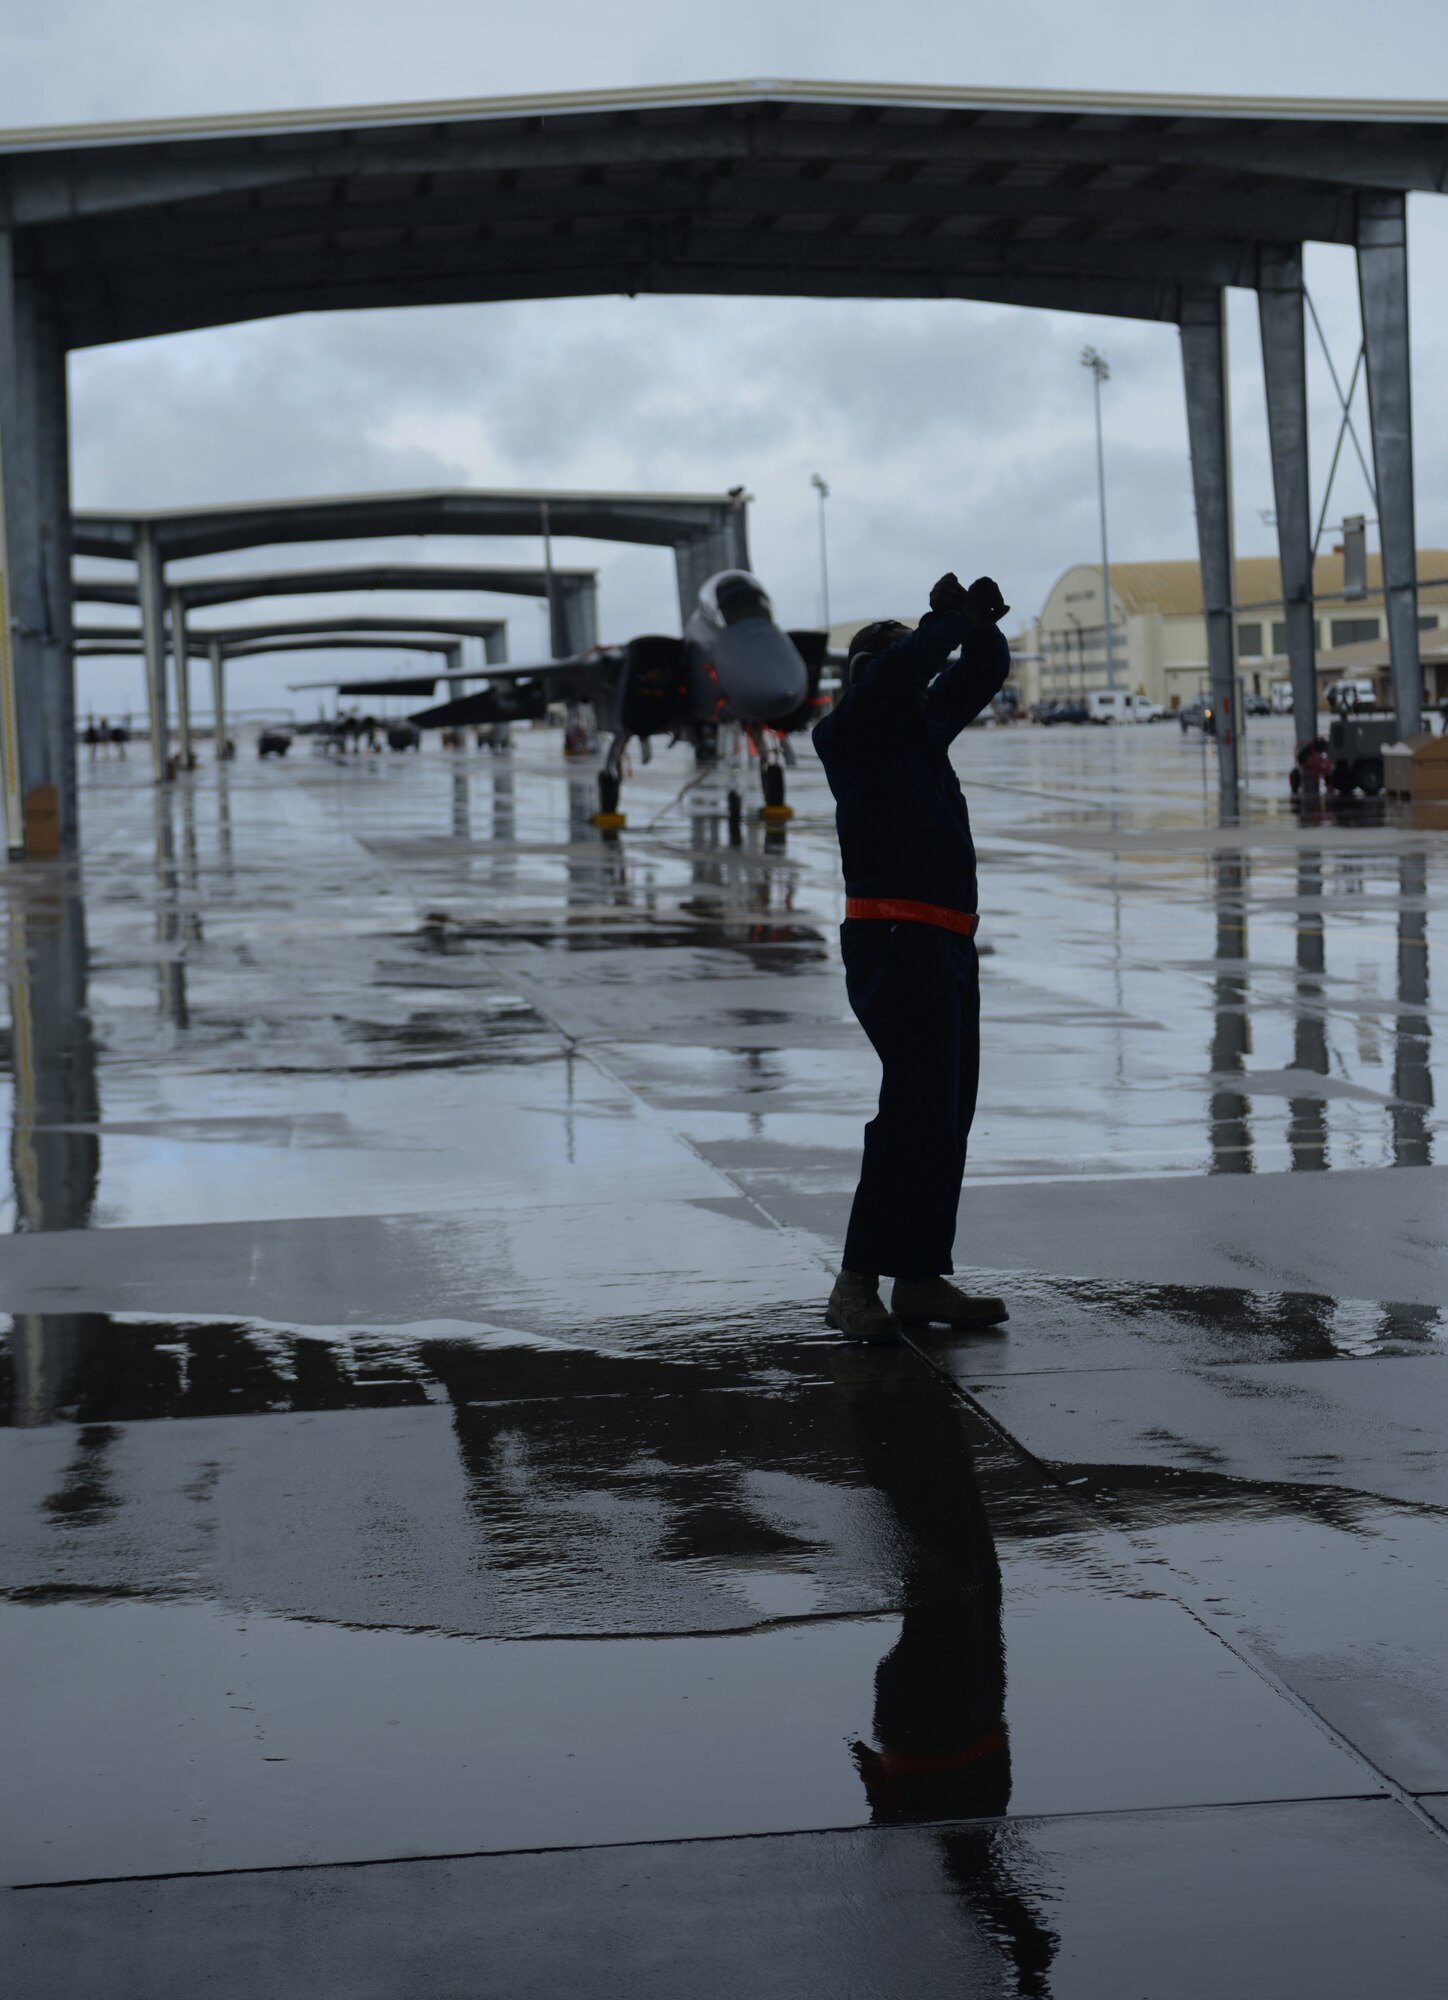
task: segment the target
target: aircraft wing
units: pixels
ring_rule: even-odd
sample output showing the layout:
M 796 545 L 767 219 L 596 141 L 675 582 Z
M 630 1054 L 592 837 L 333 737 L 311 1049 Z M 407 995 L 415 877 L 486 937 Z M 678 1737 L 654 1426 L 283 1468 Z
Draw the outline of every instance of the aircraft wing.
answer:
M 489 681 L 488 686 L 412 714 L 408 719 L 421 728 L 443 728 L 541 717 L 549 704 L 561 701 L 588 701 L 615 685 L 628 659 L 625 649 L 609 647 L 557 660 L 532 664 L 498 663 L 443 677 Z

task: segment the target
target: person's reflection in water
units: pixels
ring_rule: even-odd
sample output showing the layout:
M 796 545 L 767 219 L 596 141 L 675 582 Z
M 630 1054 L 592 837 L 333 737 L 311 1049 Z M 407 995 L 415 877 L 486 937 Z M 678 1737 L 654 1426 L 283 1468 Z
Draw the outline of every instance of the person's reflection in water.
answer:
M 1002 1818 L 1009 1805 L 1011 1782 L 1000 1566 L 962 1415 L 950 1392 L 912 1353 L 896 1349 L 850 1347 L 832 1356 L 836 1382 L 847 1400 L 864 1476 L 889 1504 L 903 1607 L 901 1633 L 876 1670 L 873 1726 L 878 1748 L 856 1741 L 851 1751 L 865 1787 L 873 1825 Z M 983 1828 L 965 1840 L 945 1839 L 942 1857 L 973 1918 L 1007 1951 L 1021 1996 L 1043 1996 L 1058 1942 L 1009 1873 L 1002 1841 Z

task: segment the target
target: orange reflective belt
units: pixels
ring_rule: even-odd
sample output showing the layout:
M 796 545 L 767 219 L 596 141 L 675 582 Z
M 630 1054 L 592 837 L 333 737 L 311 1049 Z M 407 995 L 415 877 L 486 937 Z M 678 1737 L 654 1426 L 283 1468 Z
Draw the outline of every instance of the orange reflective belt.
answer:
M 904 899 L 847 897 L 845 911 L 846 919 L 868 919 L 925 923 L 971 937 L 979 924 L 978 914 Z
M 957 1752 L 931 1756 L 916 1755 L 885 1749 L 881 1754 L 881 1761 L 887 1775 L 893 1778 L 945 1775 L 1005 1749 L 1007 1739 L 1002 1725 L 997 1723 L 973 1744 Z

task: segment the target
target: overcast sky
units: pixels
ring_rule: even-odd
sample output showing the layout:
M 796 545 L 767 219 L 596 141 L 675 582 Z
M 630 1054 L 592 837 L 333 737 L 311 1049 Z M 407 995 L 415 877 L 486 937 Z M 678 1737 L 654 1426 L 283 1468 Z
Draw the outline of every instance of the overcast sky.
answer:
M 716 490 L 749 487 L 753 557 L 788 624 L 820 616 L 813 470 L 829 480 L 831 607 L 836 618 L 914 610 L 942 568 L 995 572 L 1018 611 L 1033 612 L 1062 567 L 1097 554 L 1090 387 L 1077 356 L 1088 340 L 1108 354 L 1108 479 L 1113 556 L 1125 559 L 1195 553 L 1177 337 L 1172 329 L 950 303 L 794 302 L 643 297 L 304 317 L 90 351 L 71 359 L 75 504 L 143 505 L 438 484 Z M 942 8 L 937 0 L 738 0 L 715 19 L 657 0 L 492 7 L 453 0 L 189 0 L 52 0 L 45 7 L 10 4 L 0 25 L 0 123 L 29 124 L 766 77 L 1020 87 L 1402 97 L 1448 91 L 1448 8 L 1403 0 L 1147 5 L 1138 0 Z M 1419 542 L 1448 547 L 1448 197 L 1411 203 Z M 1255 311 L 1249 295 L 1234 294 L 1231 332 L 1238 548 L 1270 550 L 1270 488 Z M 556 558 L 600 567 L 604 636 L 678 627 L 671 561 L 665 552 L 562 542 Z M 1359 336 L 1351 253 L 1317 248 L 1307 273 L 1341 372 L 1349 372 Z M 81 667 L 81 707 L 141 708 L 136 669 Z M 1337 423 L 1325 365 L 1312 354 L 1314 496 L 1319 500 Z M 542 627 L 532 604 L 493 601 L 509 618 L 513 657 L 535 656 Z M 237 700 L 286 703 L 287 667 L 256 662 Z M 1334 489 L 1331 516 L 1372 509 L 1351 456 Z M 477 544 L 388 544 L 403 558 L 476 559 Z M 539 558 L 537 544 L 495 543 L 484 559 Z M 311 549 L 280 552 L 278 566 L 316 560 Z

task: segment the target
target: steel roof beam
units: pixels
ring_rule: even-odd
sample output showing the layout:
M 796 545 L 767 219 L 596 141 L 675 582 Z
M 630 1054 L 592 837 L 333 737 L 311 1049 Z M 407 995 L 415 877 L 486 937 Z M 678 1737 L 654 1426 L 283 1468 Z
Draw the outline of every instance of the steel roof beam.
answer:
M 1185 236 L 1227 234 L 1277 241 L 1354 240 L 1356 209 L 1351 196 L 1332 188 L 1314 190 L 1261 177 L 1257 185 L 1237 191 L 1192 186 L 1141 189 L 1087 184 L 1042 187 L 980 182 L 879 182 L 730 175 L 693 179 L 676 175 L 655 186 L 593 184 L 572 188 L 488 190 L 464 199 L 432 194 L 414 200 L 344 201 L 331 194 L 314 204 L 235 211 L 195 208 L 109 226 L 47 231 L 37 255 L 37 268 L 47 274 L 125 264 L 160 265 L 191 251 L 233 252 L 264 244 L 276 254 L 311 254 L 306 246 L 357 232 L 457 230 L 476 240 L 483 231 L 510 224 L 567 220 L 691 218 L 721 215 L 806 215 L 851 218 L 1057 220 L 1163 229 Z
M 179 596 L 188 609 L 262 598 L 368 591 L 435 591 L 480 592 L 541 597 L 547 596 L 548 573 L 545 569 L 420 565 L 358 565 L 342 567 L 169 580 L 168 595 Z M 75 601 L 135 605 L 138 601 L 138 586 L 134 580 L 80 577 L 74 580 L 72 594 Z M 556 567 L 552 573 L 555 585 L 567 589 L 597 587 L 596 570 Z M 105 554 L 128 552 L 113 549 L 108 541 Z
M 692 540 L 709 540 L 744 503 L 729 496 L 621 496 L 566 493 L 515 493 L 443 489 L 423 492 L 332 496 L 124 514 L 79 511 L 73 517 L 73 545 L 77 553 L 97 557 L 131 556 L 141 525 L 153 534 L 167 561 L 275 544 L 426 535 L 538 536 L 542 505 L 548 506 L 552 534 L 669 547 Z
M 915 273 L 861 273 L 846 284 L 839 275 L 775 269 L 713 268 L 702 264 L 665 271 L 655 267 L 624 269 L 608 264 L 481 285 L 469 279 L 454 277 L 390 286 L 386 303 L 395 307 L 643 293 L 835 298 L 951 299 L 1175 322 L 1178 316 L 1177 286 L 1142 282 L 1056 278 L 972 279 Z M 352 298 L 323 283 L 310 290 L 275 299 L 254 298 L 232 312 L 234 322 L 300 312 L 364 307 L 377 301 L 371 288 Z M 138 309 L 106 330 L 72 321 L 69 331 L 75 346 L 212 324 L 200 305 L 190 322 L 168 315 L 163 326 Z M 115 547 L 94 547 L 86 552 L 105 555 L 119 552 Z
M 571 295 L 694 290 L 690 271 L 708 269 L 716 291 L 739 294 L 770 291 L 769 273 L 788 274 L 793 292 L 841 297 L 878 295 L 890 278 L 909 274 L 908 296 L 990 296 L 994 282 L 1019 278 L 1254 286 L 1259 272 L 1255 245 L 1228 242 L 1124 244 L 1077 237 L 1040 242 L 988 242 L 938 237 L 887 241 L 830 234 L 777 236 L 715 231 L 686 233 L 683 244 L 550 238 L 535 248 L 511 245 L 491 270 L 477 253 L 442 260 L 414 249 L 300 259 L 232 267 L 203 288 L 119 287 L 96 321 L 60 298 L 56 310 L 72 344 L 315 309 Z
M 985 163 L 1166 166 L 1280 175 L 1336 185 L 1441 191 L 1448 183 L 1448 152 L 1441 120 L 1390 124 L 1342 119 L 1141 116 L 1126 120 L 1081 114 L 999 123 L 951 109 L 912 123 L 851 124 L 772 117 L 789 101 L 775 94 L 754 102 L 741 97 L 725 110 L 698 107 L 669 123 L 592 123 L 565 112 L 546 122 L 442 123 L 425 139 L 415 129 L 361 128 L 348 138 L 179 139 L 148 159 L 123 142 L 70 153 L 11 154 L 7 214 L 22 228 L 189 201 L 380 177 L 733 162 L 914 161 L 929 165 Z

